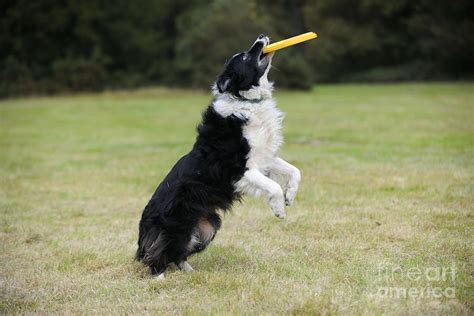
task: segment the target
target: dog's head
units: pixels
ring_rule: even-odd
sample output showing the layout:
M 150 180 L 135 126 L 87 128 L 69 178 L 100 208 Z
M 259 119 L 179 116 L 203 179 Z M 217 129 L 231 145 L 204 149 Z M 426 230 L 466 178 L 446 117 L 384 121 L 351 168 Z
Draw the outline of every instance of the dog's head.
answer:
M 263 55 L 263 48 L 269 44 L 270 40 L 264 34 L 259 35 L 254 43 L 248 51 L 236 54 L 224 65 L 224 70 L 217 79 L 216 86 L 219 93 L 230 93 L 235 96 L 241 97 L 251 90 L 263 85 L 268 85 L 267 75 L 271 65 L 271 60 L 273 56 L 273 53 Z

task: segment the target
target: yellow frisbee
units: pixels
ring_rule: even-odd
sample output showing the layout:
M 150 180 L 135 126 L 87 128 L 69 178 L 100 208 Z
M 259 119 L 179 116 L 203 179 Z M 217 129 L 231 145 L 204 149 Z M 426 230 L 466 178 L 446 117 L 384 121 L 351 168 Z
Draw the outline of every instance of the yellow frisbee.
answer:
M 294 45 L 313 39 L 317 37 L 317 34 L 313 32 L 308 32 L 303 34 L 299 35 L 280 41 L 270 44 L 263 49 L 263 53 L 265 54 L 285 48 Z

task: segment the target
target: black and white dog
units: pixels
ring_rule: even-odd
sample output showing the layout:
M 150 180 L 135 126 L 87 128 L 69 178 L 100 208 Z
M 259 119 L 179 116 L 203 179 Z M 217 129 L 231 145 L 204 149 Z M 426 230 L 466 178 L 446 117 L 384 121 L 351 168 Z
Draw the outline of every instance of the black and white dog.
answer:
M 283 115 L 277 108 L 272 96 L 272 85 L 267 78 L 273 54 L 263 55 L 262 50 L 269 42 L 269 38 L 261 34 L 248 51 L 234 55 L 226 64 L 224 70 L 213 87 L 214 99 L 212 103 L 203 114 L 202 121 L 197 129 L 198 135 L 192 150 L 178 161 L 159 186 L 144 210 L 139 227 L 139 238 L 136 259 L 149 266 L 152 274 L 164 278 L 164 272 L 169 264 L 176 263 L 181 270 L 192 271 L 191 267 L 186 260 L 190 255 L 202 251 L 213 239 L 221 224 L 221 220 L 218 211 L 228 211 L 234 202 L 243 194 L 264 195 L 274 215 L 280 218 L 285 218 L 285 205 L 291 205 L 295 197 L 300 180 L 300 173 L 297 168 L 277 156 L 278 152 L 283 140 L 281 132 Z

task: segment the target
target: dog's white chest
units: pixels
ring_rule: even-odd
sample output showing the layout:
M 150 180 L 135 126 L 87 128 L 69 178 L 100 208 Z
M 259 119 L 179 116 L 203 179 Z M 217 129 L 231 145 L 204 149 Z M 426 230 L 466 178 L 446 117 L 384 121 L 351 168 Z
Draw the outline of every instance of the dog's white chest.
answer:
M 249 168 L 256 168 L 262 171 L 268 168 L 268 162 L 274 157 L 275 157 L 283 141 L 282 134 L 282 127 L 283 113 L 277 109 L 276 105 L 272 100 L 268 100 L 249 109 L 247 116 L 248 120 L 246 125 L 244 125 L 243 134 L 250 146 L 250 151 L 248 155 L 247 166 Z
M 250 151 L 247 157 L 247 168 L 251 169 L 255 168 L 263 172 L 268 168 L 268 164 L 276 155 L 283 141 L 282 134 L 282 123 L 284 116 L 282 112 L 277 108 L 275 103 L 272 99 L 268 99 L 260 103 L 249 103 L 245 102 L 222 100 L 216 100 L 213 105 L 215 110 L 223 117 L 227 117 L 233 115 L 246 121 L 243 127 L 243 135 L 247 140 L 250 147 Z

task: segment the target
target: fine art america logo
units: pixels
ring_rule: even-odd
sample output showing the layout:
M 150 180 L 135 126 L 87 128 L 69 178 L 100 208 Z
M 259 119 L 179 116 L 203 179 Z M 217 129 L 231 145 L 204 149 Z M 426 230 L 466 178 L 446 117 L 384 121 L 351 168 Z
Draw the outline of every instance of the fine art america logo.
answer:
M 456 281 L 456 275 L 457 271 L 454 263 L 450 266 L 446 267 L 431 267 L 425 268 L 415 267 L 407 268 L 383 266 L 379 266 L 379 274 L 381 283 L 388 285 L 380 287 L 369 295 L 384 298 L 454 298 L 456 293 L 454 285 Z M 398 286 L 400 284 L 410 284 L 410 287 Z M 391 284 L 398 284 L 392 287 Z

